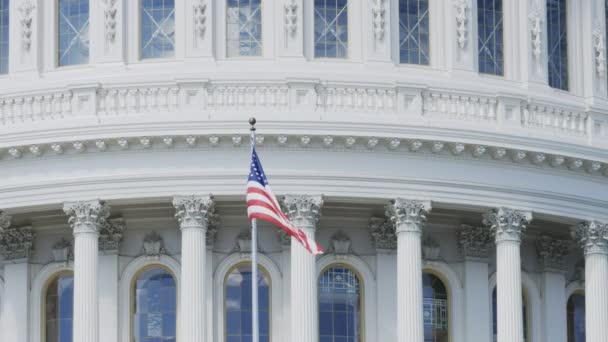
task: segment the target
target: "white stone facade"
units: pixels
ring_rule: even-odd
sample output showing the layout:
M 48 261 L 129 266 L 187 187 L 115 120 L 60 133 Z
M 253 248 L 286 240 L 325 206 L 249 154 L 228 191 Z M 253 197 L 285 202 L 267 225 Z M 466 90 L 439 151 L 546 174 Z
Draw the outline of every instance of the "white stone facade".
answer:
M 257 146 L 275 193 L 284 198 L 290 213 L 328 252 L 315 259 L 293 245 L 270 224 L 260 224 L 260 263 L 271 282 L 271 341 L 319 342 L 317 283 L 322 272 L 332 265 L 345 265 L 357 273 L 363 286 L 361 341 L 424 342 L 421 277 L 424 271 L 441 278 L 447 290 L 449 342 L 493 342 L 492 291 L 497 286 L 497 342 L 567 342 L 567 301 L 573 293 L 586 294 L 586 337 L 589 342 L 608 342 L 608 83 L 605 70 L 605 2 L 567 0 L 569 91 L 549 87 L 545 1 L 504 1 L 504 76 L 491 76 L 478 73 L 477 1 L 429 0 L 430 65 L 401 64 L 399 58 L 399 0 L 348 0 L 348 58 L 315 58 L 313 0 L 262 0 L 262 57 L 227 57 L 226 1 L 184 0 L 175 2 L 174 58 L 141 60 L 139 0 L 90 1 L 89 64 L 57 67 L 57 7 L 54 0 L 10 0 L 9 69 L 0 79 L 0 303 L 0 342 L 45 342 L 44 292 L 57 274 L 74 272 L 74 342 L 133 342 L 132 304 L 134 278 L 149 266 L 160 265 L 174 276 L 177 289 L 177 338 L 178 342 L 226 341 L 225 279 L 234 266 L 248 262 L 245 186 L 249 157 L 249 116 L 257 117 Z

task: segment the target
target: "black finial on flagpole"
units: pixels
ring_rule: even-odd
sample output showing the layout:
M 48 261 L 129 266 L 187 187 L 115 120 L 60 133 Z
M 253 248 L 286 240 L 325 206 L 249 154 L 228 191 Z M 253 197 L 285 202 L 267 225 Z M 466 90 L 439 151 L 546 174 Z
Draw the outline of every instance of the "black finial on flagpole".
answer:
M 256 129 L 255 127 L 256 121 L 255 117 L 251 117 L 249 120 L 249 123 L 251 126 L 250 130 L 253 131 L 257 130 Z

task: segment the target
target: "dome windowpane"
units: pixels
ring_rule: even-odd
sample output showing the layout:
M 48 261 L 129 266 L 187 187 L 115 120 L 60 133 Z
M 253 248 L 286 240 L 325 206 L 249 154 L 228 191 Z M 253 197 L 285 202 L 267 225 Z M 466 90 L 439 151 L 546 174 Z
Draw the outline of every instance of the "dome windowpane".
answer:
M 478 54 L 479 62 L 478 67 L 480 73 L 496 75 L 504 75 L 503 31 L 503 21 L 502 0 L 479 0 L 477 4 L 478 42 Z
M 172 58 L 175 54 L 175 0 L 142 0 L 141 5 L 141 59 L 160 58 Z
M 423 311 L 424 333 L 424 342 L 448 342 L 449 338 L 448 305 L 448 296 L 446 288 L 442 281 L 435 275 L 428 273 L 423 273 Z
M 321 276 L 319 280 L 319 327 L 320 341 L 335 342 L 347 341 L 358 342 L 362 341 L 361 328 L 362 328 L 361 289 L 360 280 L 354 271 L 342 266 L 335 266 L 326 270 Z
M 547 21 L 548 43 L 548 65 L 549 85 L 557 89 L 568 90 L 568 56 L 567 15 L 566 0 L 547 0 Z
M 250 56 L 262 56 L 262 0 L 246 0 L 248 1 L 227 0 L 226 26 L 226 41 L 227 51 L 226 51 L 228 57 Z
M 428 65 L 430 62 L 429 37 L 429 4 L 428 0 L 399 0 L 399 41 L 400 63 Z
M 72 342 L 72 326 L 73 312 L 73 274 L 65 274 L 57 277 L 49 284 L 46 290 L 45 307 L 45 342 Z
M 348 55 L 348 0 L 315 0 L 314 5 L 314 36 L 315 58 L 346 58 Z
M 89 0 L 58 0 L 58 66 L 64 66 L 87 64 L 89 61 Z

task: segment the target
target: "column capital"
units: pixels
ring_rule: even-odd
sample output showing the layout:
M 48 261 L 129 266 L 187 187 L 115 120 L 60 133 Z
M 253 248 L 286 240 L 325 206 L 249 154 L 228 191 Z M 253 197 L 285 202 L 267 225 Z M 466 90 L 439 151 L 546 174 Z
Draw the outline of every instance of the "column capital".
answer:
M 176 210 L 175 216 L 180 224 L 180 229 L 196 228 L 204 229 L 206 231 L 213 222 L 215 214 L 215 200 L 212 195 L 204 196 L 188 195 L 190 196 L 175 196 L 173 199 L 173 204 Z
M 321 214 L 321 209 L 324 203 L 322 195 L 285 195 L 281 202 L 282 205 L 289 219 L 297 226 L 304 229 L 309 229 L 316 230 Z
M 574 240 L 578 242 L 584 250 L 585 255 L 596 254 L 608 254 L 608 224 L 597 222 L 599 221 L 589 221 L 587 222 L 583 222 L 571 228 L 571 232 Z
M 478 259 L 482 260 L 489 258 L 489 251 L 493 241 L 491 231 L 485 227 L 481 227 L 466 225 L 461 225 L 458 231 L 458 244 L 461 255 L 466 259 Z
M 506 241 L 512 241 L 521 242 L 521 235 L 525 230 L 532 219 L 532 213 L 528 211 L 521 211 L 503 207 L 493 209 L 489 212 L 483 215 L 483 224 L 489 226 L 497 244 Z
M 33 249 L 33 243 L 34 235 L 30 226 L 17 228 L 11 227 L 5 229 L 0 239 L 0 253 L 4 258 L 6 260 L 28 259 Z
M 536 250 L 539 258 L 541 269 L 545 271 L 559 271 L 563 270 L 565 258 L 568 254 L 571 242 L 566 240 L 560 240 L 544 235 L 536 241 Z
M 390 220 L 385 218 L 380 218 L 374 217 L 370 219 L 369 226 L 372 243 L 377 250 L 395 250 L 397 247 L 397 238 L 394 224 Z
M 420 233 L 424 224 L 426 221 L 426 216 L 432 207 L 430 201 L 426 201 L 410 200 L 402 198 L 397 198 L 390 201 L 386 208 L 386 214 L 395 225 L 397 234 L 404 232 L 413 232 Z
M 11 226 L 12 218 L 10 215 L 5 212 L 1 210 L 0 211 L 0 237 L 1 237 L 4 230 L 9 228 Z
M 70 202 L 64 203 L 64 213 L 69 216 L 68 223 L 73 230 L 75 236 L 76 235 L 82 233 L 93 233 L 98 234 L 101 228 L 107 224 L 107 219 L 110 212 L 110 207 L 105 204 L 105 202 L 98 200 L 89 200 L 91 201 Z
M 99 247 L 99 251 L 118 251 L 123 237 L 123 232 L 125 228 L 125 224 L 123 218 L 118 218 L 116 219 L 109 220 L 100 228 Z

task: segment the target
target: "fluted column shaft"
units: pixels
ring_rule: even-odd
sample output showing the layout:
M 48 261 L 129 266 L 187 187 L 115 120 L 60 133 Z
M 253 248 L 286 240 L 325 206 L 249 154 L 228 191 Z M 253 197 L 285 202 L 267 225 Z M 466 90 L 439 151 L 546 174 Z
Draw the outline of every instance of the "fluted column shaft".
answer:
M 528 212 L 522 212 L 505 208 L 500 208 L 492 211 L 484 216 L 484 224 L 489 225 L 495 236 L 497 249 L 497 342 L 514 342 L 523 341 L 524 336 L 523 329 L 521 268 L 520 246 L 521 242 L 521 235 L 532 218 L 532 214 Z
M 211 196 L 204 197 L 188 196 L 176 196 L 173 201 L 182 234 L 181 245 L 181 272 L 182 276 L 180 288 L 180 318 L 182 332 L 180 336 L 184 342 L 200 342 L 205 341 L 206 329 L 205 321 L 206 283 L 205 284 L 207 261 L 206 235 L 209 224 L 209 220 L 214 214 L 214 202 Z
M 99 338 L 99 323 L 98 319 L 99 313 L 98 272 L 98 247 L 99 232 L 103 227 L 109 214 L 109 209 L 99 200 L 85 202 L 65 203 L 64 210 L 69 217 L 69 222 L 72 226 L 74 237 L 74 277 L 73 342 L 97 342 Z
M 426 220 L 426 214 L 431 208 L 430 202 L 413 201 L 399 198 L 387 205 L 387 214 L 395 224 L 397 239 L 397 342 L 422 342 L 424 338 L 423 314 L 422 267 L 421 234 L 422 228 Z

